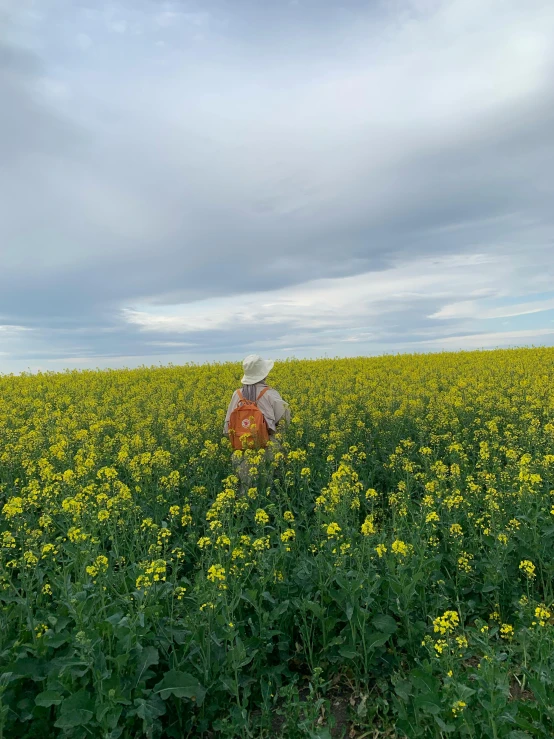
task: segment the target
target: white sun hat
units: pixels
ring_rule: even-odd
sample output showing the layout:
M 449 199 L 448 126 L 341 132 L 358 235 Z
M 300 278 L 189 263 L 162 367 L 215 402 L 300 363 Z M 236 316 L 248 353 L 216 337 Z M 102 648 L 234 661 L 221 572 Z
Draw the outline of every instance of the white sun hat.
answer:
M 243 385 L 253 385 L 265 379 L 275 364 L 273 360 L 265 360 L 258 355 L 253 354 L 247 356 L 243 361 L 243 366 L 244 374 L 241 381 Z

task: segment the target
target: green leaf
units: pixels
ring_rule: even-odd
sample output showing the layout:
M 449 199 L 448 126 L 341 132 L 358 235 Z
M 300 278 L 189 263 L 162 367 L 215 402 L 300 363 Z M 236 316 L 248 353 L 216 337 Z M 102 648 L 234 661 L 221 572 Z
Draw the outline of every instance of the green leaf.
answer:
M 124 616 L 124 612 L 118 612 L 105 619 L 106 622 L 111 624 L 113 626 L 118 625 Z
M 285 600 L 280 603 L 273 611 L 273 615 L 277 618 L 283 615 L 288 609 L 290 604 L 290 600 Z
M 549 697 L 547 694 L 545 685 L 541 681 L 534 677 L 530 677 L 528 683 L 530 688 L 537 699 L 539 703 L 543 704 L 544 706 L 548 707 L 550 702 Z
M 410 681 L 406 680 L 399 680 L 395 687 L 395 692 L 404 702 L 408 703 L 412 692 L 412 685 Z
M 136 683 L 138 683 L 147 669 L 152 665 L 157 665 L 159 661 L 159 657 L 158 650 L 152 646 L 146 646 L 139 655 L 137 671 Z
M 494 591 L 498 589 L 498 586 L 497 586 L 493 584 L 486 584 L 481 587 L 481 591 L 482 593 L 486 593 Z
M 178 645 L 182 645 L 186 642 L 187 638 L 191 633 L 185 629 L 170 628 L 170 634 L 173 639 Z
M 377 632 L 373 632 L 366 636 L 365 641 L 365 646 L 367 650 L 371 650 L 384 645 L 388 640 L 391 635 L 387 633 L 385 634 Z
M 322 728 L 318 728 L 313 731 L 309 731 L 308 735 L 309 739 L 332 739 L 332 736 L 328 727 L 322 727 Z
M 54 725 L 59 728 L 70 728 L 88 724 L 93 717 L 94 713 L 94 702 L 90 696 L 86 691 L 82 690 L 64 699 L 60 707 L 61 715 Z
M 459 700 L 466 700 L 472 696 L 477 692 L 468 686 L 462 683 L 455 683 L 455 689 L 456 695 Z
M 410 674 L 414 686 L 423 693 L 433 693 L 438 691 L 438 681 L 430 674 L 420 669 L 415 669 Z
M 306 609 L 310 611 L 318 618 L 323 618 L 323 611 L 320 604 L 314 601 L 307 600 L 304 605 Z
M 425 712 L 432 714 L 439 714 L 442 710 L 442 706 L 440 696 L 436 693 L 426 693 L 416 697 L 414 700 L 414 705 L 419 708 L 420 708 Z
M 63 696 L 59 692 L 52 690 L 48 690 L 40 693 L 36 696 L 35 701 L 35 705 L 43 707 L 49 707 L 53 705 L 58 705 L 63 701 Z
M 133 702 L 136 707 L 136 712 L 137 716 L 148 723 L 165 714 L 166 710 L 165 704 L 163 702 L 157 695 L 153 695 L 147 700 L 141 699 L 137 699 Z
M 30 678 L 35 681 L 39 681 L 44 679 L 46 675 L 46 667 L 45 663 L 31 657 L 26 657 L 12 663 L 5 668 L 5 673 L 12 673 L 11 681 L 22 677 Z
M 188 698 L 197 702 L 198 706 L 202 704 L 206 691 L 197 679 L 188 673 L 172 670 L 166 673 L 162 681 L 155 686 L 154 693 L 159 695 L 165 701 L 172 695 L 178 698 Z
M 340 647 L 338 651 L 341 656 L 347 659 L 354 659 L 359 656 L 359 652 L 355 649 L 350 646 L 344 646 Z
M 44 635 L 44 643 L 48 646 L 53 648 L 57 648 L 61 646 L 67 642 L 70 638 L 70 634 L 67 632 L 62 632 L 55 634 L 56 633 L 48 634 Z
M 122 706 L 110 706 L 110 704 L 100 706 L 97 710 L 96 715 L 97 721 L 109 729 L 114 729 L 117 725 L 123 709 Z
M 455 724 L 449 724 L 445 722 L 437 715 L 434 716 L 435 721 L 441 730 L 445 733 L 451 733 L 457 730 Z
M 390 634 L 394 633 L 398 629 L 398 625 L 394 618 L 387 614 L 379 614 L 373 618 L 372 623 L 378 631 Z

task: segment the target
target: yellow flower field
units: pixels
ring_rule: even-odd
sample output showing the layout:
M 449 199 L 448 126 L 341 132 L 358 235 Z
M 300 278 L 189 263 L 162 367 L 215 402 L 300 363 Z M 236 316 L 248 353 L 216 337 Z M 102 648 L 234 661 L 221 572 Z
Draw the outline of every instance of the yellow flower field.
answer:
M 0 739 L 66 737 L 334 737 L 332 704 L 348 693 L 350 736 L 465 737 L 552 737 L 554 714 L 554 349 L 539 349 L 288 362 L 277 363 L 270 380 L 291 404 L 292 424 L 270 451 L 247 451 L 248 483 L 238 480 L 229 442 L 221 436 L 227 402 L 240 377 L 239 365 L 229 364 L 0 377 Z

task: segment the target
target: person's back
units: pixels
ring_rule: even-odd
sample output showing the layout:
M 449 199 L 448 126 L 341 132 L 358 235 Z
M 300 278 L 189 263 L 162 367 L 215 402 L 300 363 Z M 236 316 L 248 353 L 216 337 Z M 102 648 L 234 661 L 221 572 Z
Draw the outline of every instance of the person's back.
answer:
M 290 411 L 287 403 L 283 400 L 278 391 L 268 385 L 266 379 L 274 364 L 272 360 L 264 360 L 257 355 L 250 355 L 243 361 L 244 374 L 242 381 L 242 388 L 234 392 L 228 407 L 223 433 L 229 436 L 230 423 L 233 412 L 238 408 L 242 401 L 249 403 L 255 403 L 262 414 L 267 428 L 267 432 L 270 438 L 275 434 L 280 423 L 288 424 L 290 420 Z

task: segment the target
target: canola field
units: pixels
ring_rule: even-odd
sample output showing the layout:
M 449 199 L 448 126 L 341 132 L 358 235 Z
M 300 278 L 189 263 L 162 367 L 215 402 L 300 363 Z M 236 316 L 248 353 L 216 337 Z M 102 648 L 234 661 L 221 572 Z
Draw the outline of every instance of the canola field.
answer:
M 499 737 L 517 739 L 554 736 L 554 349 L 536 349 L 277 363 L 270 380 L 292 407 L 292 423 L 271 450 L 245 454 L 250 473 L 239 480 L 228 442 L 221 434 L 227 403 L 241 376 L 239 365 L 229 364 L 0 377 L 0 738 L 271 737 Z

